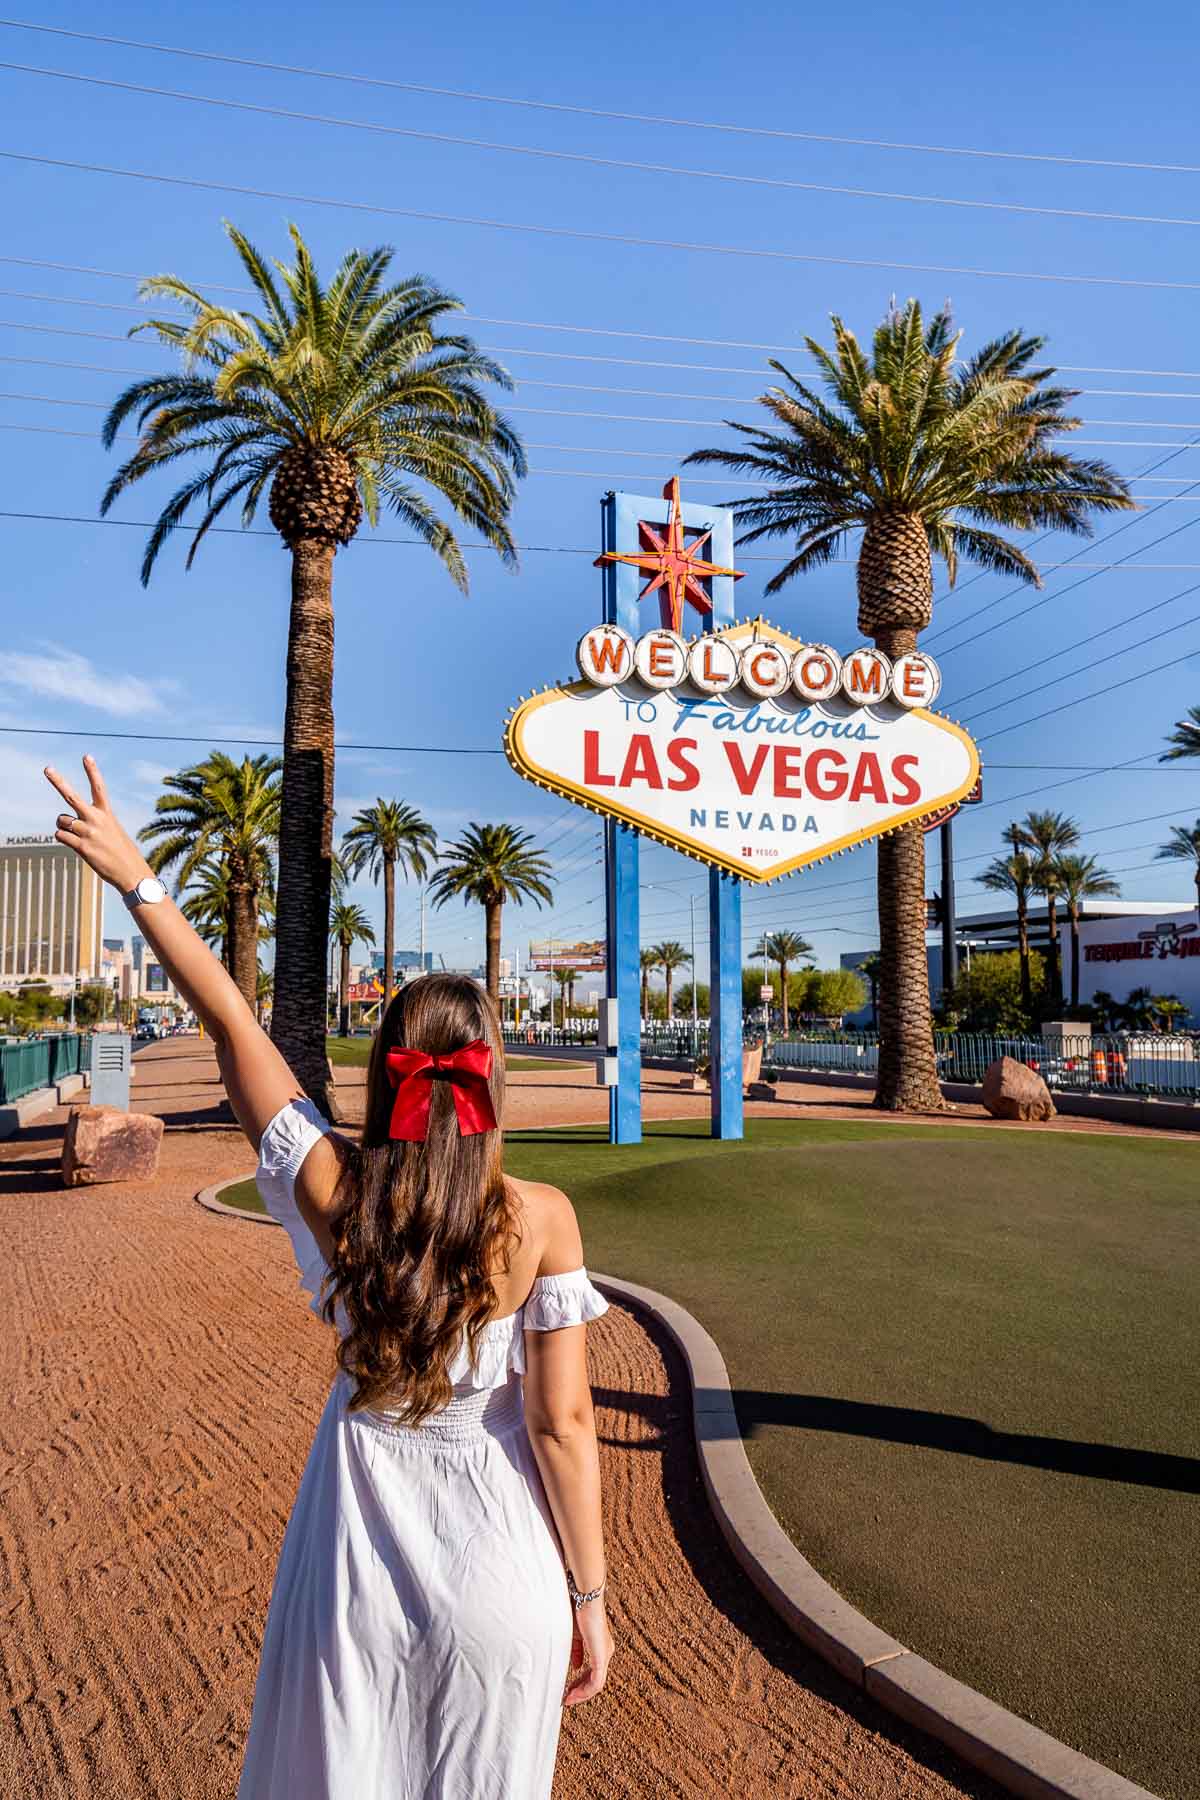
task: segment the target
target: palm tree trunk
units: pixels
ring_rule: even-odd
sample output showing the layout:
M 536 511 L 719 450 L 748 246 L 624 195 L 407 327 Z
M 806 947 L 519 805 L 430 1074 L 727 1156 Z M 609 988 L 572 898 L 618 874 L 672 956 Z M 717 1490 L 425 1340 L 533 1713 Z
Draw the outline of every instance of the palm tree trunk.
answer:
M 925 940 L 925 836 L 918 822 L 879 838 L 877 874 L 880 951 L 878 986 L 879 1071 L 874 1106 L 891 1111 L 939 1111 L 947 1109 L 937 1075 Z M 892 660 L 917 646 L 917 631 L 900 628 L 879 629 L 874 641 Z
M 1028 900 L 1024 889 L 1018 889 L 1016 899 L 1021 1002 L 1022 1010 L 1028 1019 L 1032 1009 L 1032 997 L 1028 927 Z
M 333 547 L 307 538 L 292 545 L 292 595 L 287 655 L 287 696 L 285 716 L 276 919 L 275 997 L 271 1036 L 304 1090 L 328 1117 L 336 1117 L 325 1042 L 325 984 L 330 901 L 334 763 L 332 690 L 334 637 L 332 601 Z
M 486 988 L 493 1001 L 499 1003 L 499 970 L 501 935 L 501 912 L 502 902 L 494 900 L 485 903 L 486 947 Z
M 350 1002 L 349 994 L 350 978 L 350 942 L 343 940 L 340 947 L 340 994 L 339 1017 L 339 1035 L 344 1038 L 349 1035 Z
M 787 1036 L 789 1029 L 789 1006 L 787 986 L 788 968 L 786 961 L 780 961 L 779 966 L 781 993 L 782 1023 L 783 1035 Z
M 1049 984 L 1051 997 L 1060 1002 L 1062 998 L 1061 966 L 1059 954 L 1056 897 L 1051 893 L 1047 898 L 1047 923 L 1049 938 Z
M 238 923 L 232 893 L 228 893 L 225 904 L 224 935 L 222 950 L 222 960 L 227 971 L 235 981 L 238 958 Z
M 1076 904 L 1070 904 L 1069 911 L 1071 947 L 1072 951 L 1071 994 L 1070 1004 L 1073 1011 L 1079 1008 L 1079 958 L 1080 952 L 1079 929 L 1079 913 Z
M 255 1010 L 257 994 L 257 954 L 258 898 L 257 889 L 251 885 L 230 880 L 230 912 L 233 948 L 231 975 L 251 1010 Z
M 669 964 L 665 969 L 666 1009 L 666 1017 L 669 1023 L 673 1018 L 673 1004 L 672 991 L 673 973 Z
M 383 973 L 384 1011 L 390 1002 L 393 987 L 395 902 L 395 867 L 393 858 L 384 855 L 383 862 L 384 911 L 384 964 Z
M 648 1015 L 648 970 L 643 969 L 641 976 L 641 1015 L 644 1020 Z M 1200 874 L 1198 874 L 1197 882 L 1198 890 L 1198 910 L 1200 910 Z

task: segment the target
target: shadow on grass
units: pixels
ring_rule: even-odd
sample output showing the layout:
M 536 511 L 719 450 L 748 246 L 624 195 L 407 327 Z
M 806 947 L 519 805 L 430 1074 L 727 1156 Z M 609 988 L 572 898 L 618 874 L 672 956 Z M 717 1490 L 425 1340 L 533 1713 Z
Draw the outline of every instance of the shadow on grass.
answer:
M 889 1713 L 795 1636 L 753 1587 L 720 1534 L 704 1492 L 692 1434 L 689 1380 L 680 1354 L 664 1330 L 652 1318 L 631 1307 L 631 1315 L 650 1338 L 663 1359 L 668 1377 L 668 1394 L 660 1395 L 593 1389 L 598 1406 L 638 1414 L 654 1432 L 653 1440 L 638 1444 L 603 1438 L 620 1450 L 653 1450 L 662 1457 L 662 1495 L 673 1533 L 686 1560 L 711 1605 L 748 1638 L 765 1658 L 808 1692 L 836 1706 L 879 1737 L 901 1749 L 919 1765 L 944 1777 L 961 1800 L 1007 1800 L 1006 1791 L 982 1774 L 957 1761 L 949 1749 Z
M 1200 1493 L 1200 1460 L 1167 1453 L 998 1430 L 977 1419 L 908 1408 L 857 1402 L 825 1396 L 733 1389 L 733 1396 L 742 1441 L 753 1440 L 760 1427 L 769 1425 L 853 1436 L 1089 1478 L 1189 1494 Z M 652 1417 L 655 1398 L 594 1388 L 597 1404 Z M 704 1441 L 720 1441 L 734 1434 L 722 1426 L 720 1413 L 701 1413 Z M 724 1391 L 702 1388 L 696 1391 L 701 1405 L 724 1402 Z M 643 1326 L 647 1321 L 640 1311 L 635 1315 Z M 654 1443 L 636 1447 L 657 1448 Z

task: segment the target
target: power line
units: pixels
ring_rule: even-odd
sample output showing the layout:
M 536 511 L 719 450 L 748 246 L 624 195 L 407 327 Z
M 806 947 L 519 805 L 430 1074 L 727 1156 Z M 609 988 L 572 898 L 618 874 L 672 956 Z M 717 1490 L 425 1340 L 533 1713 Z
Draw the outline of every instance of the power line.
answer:
M 1028 584 L 1020 583 L 1002 593 L 978 609 L 966 619 L 954 621 L 940 632 L 935 632 L 929 642 L 934 643 L 945 636 L 947 631 L 952 631 L 960 626 L 973 623 L 1020 591 Z M 1200 444 L 1200 439 L 1178 447 L 1169 455 L 1159 459 L 1137 473 L 1139 477 L 1144 478 L 1155 473 L 1177 459 L 1181 455 Z M 1131 520 L 1109 532 L 1104 533 L 1096 542 L 1101 543 L 1109 542 L 1151 517 L 1160 509 L 1156 506 L 1140 514 L 1137 519 Z M 940 654 L 949 654 L 1001 627 L 995 625 L 946 647 Z M 1079 582 L 1066 589 L 1044 597 L 1041 601 L 1033 603 L 1015 617 L 1020 618 L 1026 612 L 1034 610 L 1053 599 L 1061 597 L 1085 583 Z M 1142 550 L 1149 549 L 1177 533 L 1172 531 L 1144 546 Z M 1065 559 L 1063 566 L 1067 566 L 1083 555 L 1082 550 Z M 1142 552 L 1136 549 L 1118 562 L 1127 563 Z M 1050 532 L 1044 532 L 1034 543 L 1041 541 Z M 999 623 L 1011 623 L 1011 619 Z
M 543 417 L 566 418 L 588 422 L 646 423 L 684 428 L 720 429 L 727 422 L 720 419 L 698 419 L 653 415 L 630 415 L 583 411 L 577 408 L 553 408 L 524 405 L 518 402 L 505 402 L 504 411 Z M 679 454 L 678 450 L 655 449 L 621 450 L 608 447 L 543 444 L 532 447 L 583 454 L 654 457 L 670 460 Z M 1195 443 L 1175 446 L 1168 441 L 1142 440 L 1093 440 L 1062 433 L 1056 435 L 1057 440 L 1068 441 L 1079 447 L 1167 448 L 1182 451 L 1197 447 Z M 735 482 L 733 478 L 698 477 L 689 473 L 684 479 L 695 484 L 728 487 L 736 485 L 770 488 L 781 484 L 744 477 Z M 11 393 L 0 397 L 27 399 L 39 402 L 107 410 L 103 403 L 86 400 L 75 401 L 49 396 Z M 10 426 L 6 429 L 44 430 L 49 428 L 32 426 Z M 653 474 L 638 479 L 655 480 Z M 556 471 L 530 471 L 534 473 L 552 473 Z M 69 433 L 65 435 L 91 435 Z
M 497 141 L 408 126 L 353 119 L 125 81 L 78 72 L 0 60 L 0 69 L 32 76 L 287 121 L 319 125 L 394 138 L 607 169 L 753 187 L 905 203 L 1110 223 L 1132 223 L 1194 228 L 1200 226 L 1200 218 L 1166 215 L 1147 215 L 857 187 L 850 185 L 804 181 L 789 177 L 714 170 Z
M 319 69 L 88 32 L 27 21 L 0 19 L 0 25 L 37 33 L 213 63 L 442 98 L 592 118 L 800 142 L 974 158 L 1182 174 L 1200 173 L 1200 167 L 1192 165 L 1038 152 L 1022 152 L 817 133 L 770 127 L 596 108 L 567 102 L 554 102 L 400 81 L 390 78 Z
M 111 731 L 92 728 L 66 728 L 55 725 L 19 726 L 0 723 L 0 733 L 40 737 L 55 736 L 123 741 L 202 744 L 213 746 L 280 748 L 284 740 L 275 738 L 226 737 L 169 733 Z M 503 757 L 503 748 L 452 745 L 362 743 L 337 741 L 333 749 L 347 753 L 365 751 L 398 753 Z M 1195 772 L 1177 764 L 1137 768 L 1126 764 L 1072 765 L 994 762 L 989 760 L 988 770 L 1056 770 L 1060 768 L 1079 769 L 1090 775 L 1102 773 L 1191 774 Z M 578 824 L 587 824 L 592 815 L 579 811 Z M 1146 752 L 1138 761 L 1158 752 Z M 1008 804 L 1007 800 L 987 804 Z
M 1053 600 L 1061 599 L 1097 578 L 1098 571 L 1093 571 L 1067 587 L 1050 594 L 974 634 L 942 649 L 939 654 L 943 657 L 956 652 L 998 630 L 1009 626 Z M 1196 521 L 1190 520 L 1150 541 L 1144 548 L 1148 549 L 1165 542 L 1191 527 Z M 1131 523 L 1139 523 L 1157 513 L 1165 505 L 1186 497 L 1186 494 L 1161 501 L 1141 514 L 1140 518 Z M 1120 561 L 1128 563 L 1141 553 L 1135 549 Z M 1000 598 L 1005 598 L 1021 589 L 1013 589 Z M 1200 482 L 1191 485 L 1200 489 Z
M 1136 613 L 1122 617 L 1114 629 L 1123 629 L 1197 591 L 1200 587 L 1198 582 Z M 1038 658 L 1038 666 L 1042 667 L 1102 638 L 1110 637 L 1114 627 L 1106 627 L 1089 636 L 1072 642 L 1062 649 Z M 1020 678 L 1027 670 L 1015 670 L 957 698 L 956 706 L 963 707 L 972 699 L 1010 681 Z M 1070 673 L 1070 679 L 1084 670 L 1073 669 Z M 1128 650 L 1113 653 L 1117 655 L 1127 654 Z M 1040 689 L 1033 689 L 1026 692 L 1036 692 Z M 1189 620 L 1182 623 L 1187 624 L 1195 621 Z M 1097 664 L 1085 665 L 1092 668 Z M 1051 682 L 1042 685 L 1055 685 Z
M 553 322 L 509 319 L 463 312 L 460 316 L 473 322 L 513 328 L 602 336 L 703 347 L 758 350 L 784 355 L 805 350 L 800 342 L 779 343 L 686 336 Z M 113 271 L 94 266 L 0 255 L 0 264 L 83 274 L 100 278 L 139 282 L 147 279 L 145 272 Z M 1057 364 L 1059 373 L 1094 373 L 1200 380 L 1200 372 L 1138 367 Z M 761 376 L 762 370 L 625 358 L 583 357 L 575 354 L 570 360 L 612 361 L 635 366 L 673 368 L 697 372 L 736 373 Z M 252 288 L 212 282 L 197 284 L 215 291 L 253 297 Z M 563 356 L 568 353 L 509 350 L 508 354 Z M 1145 395 L 1139 397 L 1189 398 L 1193 396 L 1168 394 L 1163 396 Z M 1094 392 L 1120 393 L 1124 390 L 1090 390 Z
M 661 448 L 629 449 L 599 445 L 577 445 L 529 440 L 525 448 L 575 455 L 589 455 L 644 459 L 657 458 L 670 462 L 678 452 Z M 18 391 L 0 391 L 0 401 L 20 401 L 93 410 L 110 410 L 110 403 Z M 507 411 L 526 411 L 542 416 L 552 415 L 586 419 L 605 416 L 547 409 L 510 406 Z M 697 477 L 689 474 L 682 479 L 704 485 L 731 486 L 725 479 Z M 45 431 L 53 428 L 14 424 L 3 427 L 10 430 L 30 430 Z M 746 479 L 741 486 L 772 487 L 773 483 Z M 1177 478 L 1172 484 L 1191 486 L 1184 478 Z M 530 473 L 575 473 L 575 471 L 534 471 Z M 136 441 L 136 434 L 119 434 L 129 441 Z M 90 433 L 66 433 L 90 438 Z M 653 476 L 639 476 L 633 478 L 652 480 Z M 672 423 L 677 421 L 658 420 L 647 422 Z M 1160 504 L 1167 504 L 1171 497 L 1164 497 Z M 1133 475 L 1132 480 L 1148 478 Z M 1133 498 L 1151 498 L 1155 496 L 1135 496 Z
M 1004 701 L 995 703 L 972 717 L 972 730 L 977 721 L 993 711 L 1003 709 L 1037 693 L 1059 685 L 1063 679 L 1073 679 L 1077 676 L 1130 654 L 1129 647 L 1124 647 L 1072 670 L 1068 677 L 1057 677 L 1025 690 L 1020 695 L 1015 695 Z M 1200 613 L 1163 629 L 1147 637 L 1139 637 L 1138 647 L 1146 645 L 1194 624 L 1200 623 Z M 1139 676 L 1123 677 L 1123 682 L 1140 679 Z M 1076 702 L 1068 702 L 1064 705 L 1072 705 Z M 1054 711 L 1063 710 L 1055 707 Z
M 743 407 L 760 405 L 760 397 L 691 392 L 534 378 L 522 374 L 517 378 L 523 387 L 534 386 L 572 392 L 606 394 L 620 397 L 655 398 L 708 402 Z M 0 362 L 130 377 L 155 375 L 160 371 L 147 365 L 136 368 L 115 368 L 110 365 L 94 365 L 60 359 L 0 356 Z M 1176 422 L 1161 420 L 1124 420 L 1088 419 L 1088 425 L 1119 425 L 1178 430 L 1200 429 L 1200 422 Z M 1193 401 L 1200 399 L 1200 395 L 1186 391 L 1158 394 L 1106 389 L 1082 389 L 1080 394 L 1111 397 L 1155 397 Z M 479 347 L 494 355 L 559 357 L 564 353 L 531 351 L 523 348 L 483 344 Z M 571 360 L 594 360 L 584 356 Z M 129 341 L 113 337 L 113 341 Z
M 981 268 L 969 266 L 916 263 L 893 258 L 868 258 L 826 255 L 788 250 L 658 238 L 440 212 L 206 180 L 0 149 L 0 158 L 41 167 L 95 174 L 191 190 L 227 194 L 390 217 L 580 241 L 743 258 L 836 267 L 870 268 L 1007 280 L 1025 280 L 1081 286 L 1101 286 L 1184 292 L 1200 291 L 1200 282 L 1170 281 L 1156 278 Z
M 0 510 L 0 517 L 15 521 L 41 523 L 68 523 L 86 526 L 151 530 L 156 522 L 12 510 Z M 1149 572 L 1186 572 L 1200 570 L 1200 563 L 1160 563 L 1142 564 L 1134 571 L 1120 564 L 1080 564 L 1073 566 L 1096 569 L 1101 572 L 1123 572 L 1141 574 Z M 516 547 L 523 554 L 545 553 L 583 556 L 594 559 L 596 552 L 594 547 L 529 544 L 520 544 Z M 389 537 L 371 532 L 355 538 L 354 543 L 369 546 L 409 547 L 428 548 L 422 539 Z M 278 534 L 272 529 L 249 527 L 223 527 L 213 526 L 209 534 L 239 537 L 255 535 L 266 538 L 277 538 Z M 740 561 L 776 562 L 778 558 L 764 555 L 739 555 Z M 484 543 L 467 542 L 460 546 L 463 550 L 485 550 L 490 552 L 492 547 Z M 852 562 L 854 558 L 843 557 L 832 560 L 844 563 Z M 1067 565 L 1043 564 L 1048 570 Z
M 1084 700 L 1095 700 L 1111 690 L 1104 688 L 1095 688 L 1089 693 L 1083 693 L 1075 700 L 1063 700 L 1060 706 L 1047 707 L 1046 713 L 1035 713 L 1027 718 L 1018 718 L 1015 725 L 1000 725 L 999 731 L 991 731 L 980 742 L 988 743 L 993 738 L 1001 738 L 1011 731 L 1020 731 L 1023 725 L 1035 725 L 1043 718 L 1051 718 L 1058 713 L 1069 713 L 1071 706 L 1083 706 Z M 1190 650 L 1184 650 L 1165 662 L 1158 662 L 1149 670 L 1143 670 L 1137 675 L 1124 675 L 1121 686 L 1132 689 L 1133 683 L 1178 667 L 1181 657 L 1193 657 L 1200 654 L 1200 644 L 1193 644 Z M 1101 662 L 1107 662 L 1109 657 L 1101 657 Z

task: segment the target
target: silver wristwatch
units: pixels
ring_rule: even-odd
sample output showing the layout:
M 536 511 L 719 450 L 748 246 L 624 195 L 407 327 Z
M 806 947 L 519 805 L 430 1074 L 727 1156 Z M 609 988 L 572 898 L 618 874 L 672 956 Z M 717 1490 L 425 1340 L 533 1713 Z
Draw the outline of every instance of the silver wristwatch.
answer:
M 123 903 L 131 910 L 142 904 L 152 904 L 160 902 L 167 897 L 167 888 L 156 876 L 148 876 L 139 880 L 135 887 L 122 895 Z

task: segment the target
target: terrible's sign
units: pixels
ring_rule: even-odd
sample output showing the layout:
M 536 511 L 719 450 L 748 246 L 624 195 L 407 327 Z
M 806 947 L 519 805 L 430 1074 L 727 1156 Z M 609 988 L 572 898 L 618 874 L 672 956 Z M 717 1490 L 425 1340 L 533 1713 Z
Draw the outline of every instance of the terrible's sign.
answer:
M 524 699 L 506 722 L 505 750 L 517 773 L 571 800 L 632 825 L 646 835 L 752 882 L 767 882 L 952 805 L 971 791 L 980 773 L 975 745 L 960 726 L 929 709 L 941 686 L 934 660 L 917 651 L 892 660 L 870 646 L 841 657 L 827 645 L 802 643 L 759 618 L 687 641 L 670 627 L 649 631 L 636 640 L 615 625 L 603 624 L 584 634 L 576 653 L 582 679 Z

